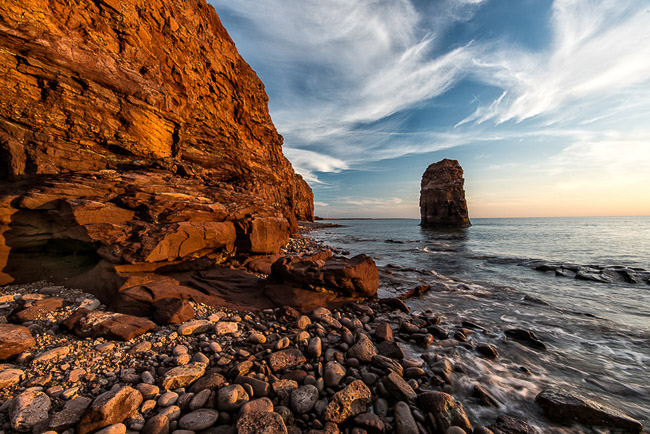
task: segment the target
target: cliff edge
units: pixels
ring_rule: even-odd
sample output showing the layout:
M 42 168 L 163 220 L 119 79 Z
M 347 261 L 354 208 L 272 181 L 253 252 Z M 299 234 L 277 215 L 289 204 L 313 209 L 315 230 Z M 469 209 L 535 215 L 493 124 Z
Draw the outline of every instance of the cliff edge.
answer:
M 445 159 L 429 166 L 423 175 L 421 183 L 420 202 L 421 226 L 426 227 L 444 226 L 451 227 L 471 227 L 465 197 L 463 171 L 458 161 Z

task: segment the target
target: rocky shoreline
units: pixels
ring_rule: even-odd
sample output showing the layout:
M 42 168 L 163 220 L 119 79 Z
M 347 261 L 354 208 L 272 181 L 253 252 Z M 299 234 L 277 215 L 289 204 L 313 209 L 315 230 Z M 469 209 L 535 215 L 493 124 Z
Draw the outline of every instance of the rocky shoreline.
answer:
M 486 342 L 483 328 L 474 323 L 450 324 L 434 311 L 412 313 L 400 298 L 382 299 L 367 303 L 352 302 L 338 309 L 317 308 L 305 315 L 290 307 L 250 311 L 236 311 L 182 300 L 157 312 L 170 324 L 161 326 L 143 318 L 109 312 L 95 297 L 82 291 L 43 283 L 3 287 L 0 303 L 1 314 L 0 353 L 5 361 L 0 367 L 0 432 L 73 433 L 258 433 L 336 432 L 463 433 L 538 433 L 535 427 L 504 414 L 487 427 L 475 425 L 467 415 L 454 389 L 465 370 L 448 356 L 460 346 L 493 363 L 498 363 L 498 348 Z M 612 409 L 554 390 L 541 392 L 536 399 L 549 418 L 562 422 L 604 426 L 623 432 L 641 432 L 642 425 Z M 472 401 L 465 405 L 500 406 L 484 387 L 475 381 Z M 287 251 L 312 251 L 322 247 L 308 239 L 292 239 Z

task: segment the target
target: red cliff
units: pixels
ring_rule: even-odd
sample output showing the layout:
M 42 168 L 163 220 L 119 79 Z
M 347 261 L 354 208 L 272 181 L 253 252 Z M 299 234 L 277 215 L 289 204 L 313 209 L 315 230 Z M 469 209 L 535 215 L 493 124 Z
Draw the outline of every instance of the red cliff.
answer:
M 239 54 L 213 8 L 203 0 L 4 0 L 0 5 L 0 284 L 44 278 L 68 277 L 99 269 L 113 273 L 147 272 L 174 267 L 193 269 L 236 253 L 274 253 L 285 244 L 298 219 L 313 219 L 313 194 L 282 153 L 282 141 L 269 116 L 263 83 Z

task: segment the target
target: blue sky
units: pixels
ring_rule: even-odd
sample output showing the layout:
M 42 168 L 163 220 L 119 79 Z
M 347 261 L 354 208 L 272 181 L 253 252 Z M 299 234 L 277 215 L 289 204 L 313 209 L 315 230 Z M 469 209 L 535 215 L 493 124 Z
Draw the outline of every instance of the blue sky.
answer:
M 428 165 L 444 158 L 458 159 L 464 168 L 470 217 L 620 215 L 650 215 L 650 0 L 210 0 L 240 51 L 262 79 L 270 99 L 269 108 L 276 127 L 285 139 L 284 151 L 298 173 L 302 174 L 314 190 L 316 215 L 332 217 L 419 217 L 418 202 L 421 176 Z

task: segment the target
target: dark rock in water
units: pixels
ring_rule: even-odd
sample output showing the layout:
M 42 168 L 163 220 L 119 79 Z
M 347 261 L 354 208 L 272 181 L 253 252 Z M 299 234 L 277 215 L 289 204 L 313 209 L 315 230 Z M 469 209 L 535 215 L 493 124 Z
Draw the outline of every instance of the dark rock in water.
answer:
M 433 419 L 431 422 L 433 432 L 446 432 L 449 427 L 453 426 L 457 426 L 463 429 L 468 433 L 472 433 L 472 427 L 461 403 L 456 400 L 449 394 L 442 392 L 431 391 L 423 393 L 418 396 L 418 401 L 422 410 L 426 413 L 430 413 Z
M 602 271 L 590 269 L 586 269 L 584 270 L 580 270 L 576 273 L 575 278 L 581 280 L 585 280 L 603 283 L 610 283 L 614 281 L 613 277 Z
M 475 384 L 473 388 L 473 396 L 479 399 L 480 403 L 485 406 L 490 406 L 498 408 L 500 404 L 492 395 L 479 384 Z
M 458 161 L 445 159 L 429 166 L 423 175 L 421 183 L 420 202 L 421 224 L 424 227 L 444 226 L 451 227 L 467 227 L 471 226 L 468 214 L 468 210 L 465 198 L 463 171 Z
M 399 298 L 381 298 L 383 299 L 379 299 L 379 302 L 388 306 L 394 310 L 399 310 L 403 312 L 408 313 L 410 312 L 410 308 L 408 307 L 404 301 Z
M 546 346 L 532 331 L 520 329 L 509 329 L 505 331 L 506 336 L 510 337 L 523 343 L 534 348 L 545 350 L 548 348 Z
M 635 433 L 639 433 L 643 431 L 643 425 L 636 420 L 612 408 L 583 397 L 579 395 L 560 390 L 553 390 L 549 389 L 543 391 L 535 397 L 535 402 L 540 406 L 548 418 L 557 422 L 570 425 L 576 423 L 591 427 L 604 427 L 609 429 Z
M 333 258 L 331 251 L 328 250 L 308 257 L 288 257 L 282 258 L 273 264 L 271 276 L 274 280 L 299 286 L 318 291 L 323 289 L 337 292 L 346 296 L 365 298 L 376 295 L 379 284 L 379 280 L 377 268 L 373 259 L 365 255 L 359 255 L 352 258 Z
M 482 355 L 487 358 L 494 359 L 498 357 L 498 352 L 497 348 L 493 345 L 486 343 L 480 343 L 476 346 L 476 350 Z
M 537 434 L 538 431 L 536 429 L 525 422 L 506 415 L 500 415 L 497 419 L 496 424 L 490 425 L 489 428 L 494 434 Z
M 63 321 L 62 325 L 76 335 L 80 337 L 90 337 L 94 338 L 103 337 L 110 340 L 122 340 L 127 341 L 148 331 L 156 327 L 156 324 L 145 318 L 111 312 L 93 311 L 89 311 L 81 307 L 72 315 Z
M 23 326 L 8 324 L 0 324 L 0 360 L 5 360 L 13 356 L 21 353 L 35 346 L 36 342 L 28 328 Z
M 423 284 L 416 287 L 399 296 L 400 299 L 407 299 L 413 297 L 419 296 L 431 290 L 432 286 L 427 284 Z

